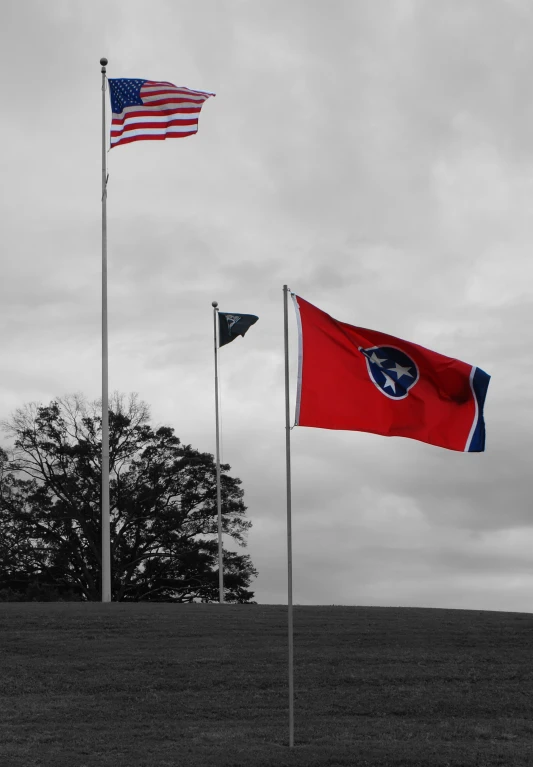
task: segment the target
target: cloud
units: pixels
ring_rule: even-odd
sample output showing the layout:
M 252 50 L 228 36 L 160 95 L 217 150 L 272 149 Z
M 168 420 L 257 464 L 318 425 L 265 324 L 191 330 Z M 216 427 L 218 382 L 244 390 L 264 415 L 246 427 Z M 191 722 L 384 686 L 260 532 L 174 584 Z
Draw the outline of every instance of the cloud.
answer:
M 160 78 L 218 94 L 203 106 L 198 135 L 184 141 L 138 142 L 107 153 L 110 390 L 136 391 L 150 403 L 155 423 L 173 425 L 184 442 L 214 452 L 214 401 L 211 300 L 218 300 L 221 310 L 257 313 L 260 319 L 246 337 L 221 351 L 223 457 L 242 480 L 253 526 L 248 547 L 260 575 L 255 585 L 258 601 L 286 600 L 285 461 L 282 285 L 286 285 L 338 319 L 403 337 L 484 368 L 492 377 L 486 405 L 487 453 L 480 455 L 455 454 L 408 440 L 299 428 L 292 430 L 295 601 L 303 603 L 391 604 L 529 610 L 531 583 L 526 571 L 529 541 L 530 338 L 533 159 L 533 111 L 529 95 L 533 14 L 527 2 L 480 0 L 434 5 L 412 0 L 365 3 L 273 0 L 267 4 L 212 0 L 197 4 L 165 0 L 79 3 L 31 1 L 8 5 L 0 37 L 6 82 L 0 132 L 5 150 L 0 161 L 6 190 L 2 224 L 2 377 L 0 382 L 3 416 L 28 401 L 81 390 L 93 399 L 100 393 L 101 95 L 100 56 L 109 57 L 108 76 Z M 291 393 L 294 402 L 297 337 L 290 309 Z

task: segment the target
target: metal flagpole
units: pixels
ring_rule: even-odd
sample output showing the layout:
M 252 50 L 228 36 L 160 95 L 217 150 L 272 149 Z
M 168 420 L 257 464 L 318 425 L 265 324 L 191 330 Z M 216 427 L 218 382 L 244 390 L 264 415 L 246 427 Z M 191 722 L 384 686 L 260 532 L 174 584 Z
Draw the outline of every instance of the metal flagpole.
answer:
M 107 311 L 107 211 L 106 207 L 107 197 L 106 138 L 105 111 L 106 72 L 107 58 L 100 58 L 102 78 L 102 551 L 101 555 L 102 589 L 102 602 L 111 602 L 110 524 L 109 493 L 109 433 L 108 410 L 108 334 Z
M 220 453 L 219 401 L 218 386 L 218 351 L 217 332 L 218 310 L 218 302 L 213 300 L 214 346 L 215 386 L 215 404 L 216 426 L 216 481 L 217 503 L 218 537 L 219 588 L 219 604 L 224 603 L 223 561 L 222 534 L 221 490 Z
M 290 409 L 289 386 L 289 361 L 288 338 L 288 302 L 287 298 L 289 290 L 286 284 L 283 288 L 284 296 L 284 341 L 285 363 L 285 397 L 286 463 L 287 507 L 287 547 L 288 569 L 288 661 L 289 683 L 289 746 L 294 748 L 294 685 L 293 662 L 293 615 L 292 592 L 292 535 L 291 512 L 291 471 L 290 448 Z

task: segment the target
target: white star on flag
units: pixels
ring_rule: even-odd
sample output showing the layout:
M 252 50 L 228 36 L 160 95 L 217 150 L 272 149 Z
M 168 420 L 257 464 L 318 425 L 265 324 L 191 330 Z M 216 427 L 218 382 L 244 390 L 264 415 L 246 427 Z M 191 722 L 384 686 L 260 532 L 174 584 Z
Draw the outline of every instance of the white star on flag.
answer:
M 388 369 L 389 371 L 397 373 L 396 374 L 398 380 L 403 376 L 415 377 L 409 372 L 412 369 L 409 367 L 405 367 L 398 364 L 400 363 L 395 363 L 394 367 Z
M 378 358 L 376 352 L 373 352 L 371 356 L 367 358 L 369 359 L 369 361 L 377 365 L 378 367 L 382 368 L 382 364 L 381 363 L 386 361 L 386 358 Z
M 395 382 L 389 376 L 384 373 L 383 373 L 385 380 L 385 382 L 383 386 L 384 389 L 388 387 L 390 387 L 394 393 L 396 393 Z

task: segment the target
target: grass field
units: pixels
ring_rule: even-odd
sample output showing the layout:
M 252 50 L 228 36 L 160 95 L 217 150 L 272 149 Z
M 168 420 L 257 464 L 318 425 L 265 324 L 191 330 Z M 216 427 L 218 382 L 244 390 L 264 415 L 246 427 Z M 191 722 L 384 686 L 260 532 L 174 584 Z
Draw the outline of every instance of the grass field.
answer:
M 238 767 L 248 765 L 266 767 L 335 765 L 435 767 L 454 766 L 533 765 L 533 614 L 405 608 L 295 607 L 295 749 L 288 749 L 286 608 L 278 606 L 244 606 L 146 604 L 0 603 L 0 766 L 7 767 Z

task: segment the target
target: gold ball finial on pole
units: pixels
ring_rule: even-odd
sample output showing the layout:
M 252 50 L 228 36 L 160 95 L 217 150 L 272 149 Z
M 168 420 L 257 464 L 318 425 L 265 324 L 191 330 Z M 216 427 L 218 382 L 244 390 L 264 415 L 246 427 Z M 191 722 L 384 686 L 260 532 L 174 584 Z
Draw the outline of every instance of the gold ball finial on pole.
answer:
M 102 73 L 106 73 L 106 69 L 105 69 L 108 63 L 108 59 L 104 57 L 103 56 L 100 60 L 100 63 L 102 67 Z
M 218 303 L 217 301 L 213 301 L 212 304 L 213 307 L 216 308 L 218 307 Z

